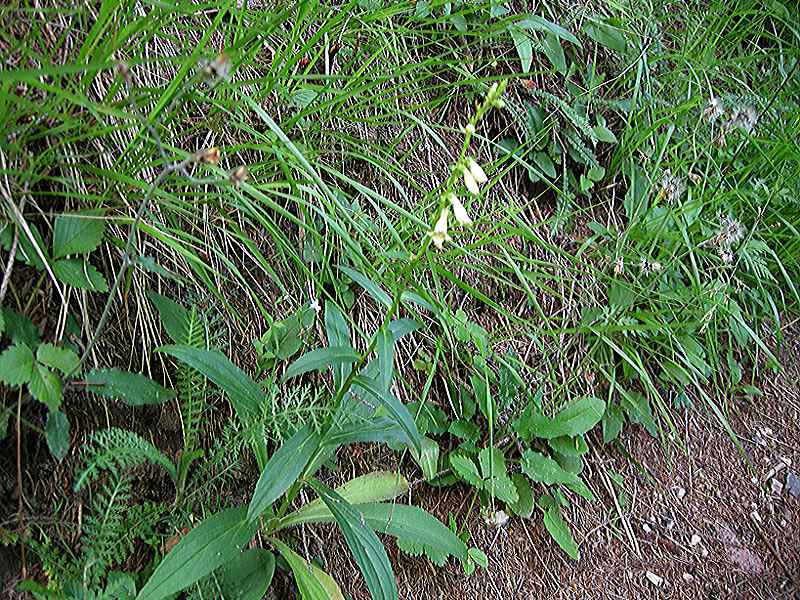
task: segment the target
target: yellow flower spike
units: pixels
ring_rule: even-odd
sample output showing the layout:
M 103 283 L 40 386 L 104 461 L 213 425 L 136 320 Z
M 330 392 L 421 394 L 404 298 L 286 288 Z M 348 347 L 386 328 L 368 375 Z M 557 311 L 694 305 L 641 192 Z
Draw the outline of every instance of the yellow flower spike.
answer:
M 448 199 L 452 208 L 455 219 L 460 226 L 468 226 L 472 224 L 472 220 L 466 210 L 462 203 L 456 194 L 450 192 Z
M 449 210 L 446 206 L 442 210 L 432 232 L 429 233 L 433 243 L 438 249 L 442 248 L 445 241 L 449 241 L 451 239 L 447 232 L 448 222 Z

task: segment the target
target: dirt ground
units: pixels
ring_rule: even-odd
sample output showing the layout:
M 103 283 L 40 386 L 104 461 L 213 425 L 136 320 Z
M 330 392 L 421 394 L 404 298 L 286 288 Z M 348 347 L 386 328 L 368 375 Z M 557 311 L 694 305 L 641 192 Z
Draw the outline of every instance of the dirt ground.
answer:
M 780 355 L 784 369 L 777 377 L 766 371 L 759 383 L 765 395 L 747 404 L 731 407 L 731 425 L 741 441 L 749 465 L 717 421 L 702 409 L 685 410 L 676 415 L 685 452 L 676 447 L 666 454 L 658 441 L 639 428 L 625 431 L 619 448 L 604 448 L 597 442 L 587 477 L 599 502 L 579 501 L 565 516 L 573 526 L 581 551 L 581 559 L 573 562 L 554 546 L 539 519 L 512 518 L 503 529 L 487 526 L 478 512 L 467 513 L 471 497 L 465 488 L 433 490 L 423 484 L 415 490 L 413 500 L 446 520 L 449 512 L 467 523 L 474 544 L 487 552 L 490 568 L 467 578 L 452 560 L 445 569 L 436 569 L 425 560 L 405 557 L 391 543 L 388 548 L 399 578 L 401 599 L 653 598 L 800 599 L 800 493 L 795 479 L 800 473 L 800 336 L 796 330 Z M 357 570 L 332 529 L 310 538 L 309 551 L 324 555 L 344 590 L 356 599 L 368 598 Z M 614 471 L 624 477 L 622 490 L 611 479 Z

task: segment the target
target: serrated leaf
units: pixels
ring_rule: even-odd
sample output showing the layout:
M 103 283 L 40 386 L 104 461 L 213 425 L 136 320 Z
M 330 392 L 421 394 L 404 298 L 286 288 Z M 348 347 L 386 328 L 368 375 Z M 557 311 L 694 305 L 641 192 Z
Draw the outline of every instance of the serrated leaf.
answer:
M 600 421 L 605 410 L 605 402 L 592 396 L 577 401 L 563 409 L 552 420 L 540 413 L 533 415 L 530 424 L 530 431 L 534 436 L 545 439 L 550 439 L 562 436 L 568 436 L 572 437 L 585 434 Z
M 294 575 L 302 600 L 345 600 L 338 585 L 329 575 L 314 565 L 309 563 L 283 543 L 276 539 L 270 541 L 278 550 L 289 565 Z
M 88 254 L 99 246 L 102 240 L 105 229 L 105 221 L 99 211 L 87 211 L 83 213 L 65 214 L 57 216 L 55 220 L 53 236 L 53 258 L 57 259 L 72 254 Z
M 43 343 L 38 346 L 36 354 L 36 360 L 40 363 L 58 370 L 64 375 L 71 373 L 77 368 L 80 360 L 77 354 L 69 348 L 59 347 L 49 343 Z
M 397 600 L 398 594 L 396 579 L 382 543 L 357 509 L 348 503 L 334 491 L 317 481 L 312 481 L 310 485 L 331 511 L 342 532 L 346 542 L 364 578 L 366 584 L 374 600 Z
M 576 560 L 579 559 L 579 551 L 569 528 L 564 521 L 561 515 L 559 507 L 554 506 L 545 511 L 544 516 L 544 525 L 550 535 L 565 552 L 572 558 Z
M 254 521 L 295 482 L 319 447 L 320 440 L 319 436 L 313 429 L 309 423 L 299 430 L 272 455 L 266 464 L 257 483 L 248 509 L 247 516 L 249 520 Z
M 109 369 L 96 369 L 88 373 L 85 377 L 85 382 L 89 391 L 105 397 L 118 399 L 131 406 L 160 404 L 175 398 L 175 392 L 167 389 L 143 375 L 122 371 L 116 368 Z
M 322 369 L 330 366 L 334 366 L 344 364 L 351 364 L 357 361 L 360 357 L 359 353 L 349 346 L 332 346 L 313 350 L 303 355 L 294 361 L 286 370 L 282 378 L 284 382 L 292 378 L 308 372 Z
M 45 431 L 46 442 L 51 453 L 59 462 L 65 457 L 69 449 L 70 435 L 70 424 L 65 414 L 57 410 L 50 410 L 48 416 Z
M 479 473 L 478 468 L 475 464 L 469 457 L 458 454 L 450 454 L 449 461 L 452 469 L 460 478 L 480 491 L 483 487 L 483 480 Z
M 11 309 L 0 307 L 0 312 L 2 314 L 6 324 L 6 334 L 10 339 L 13 345 L 21 343 L 26 345 L 30 348 L 36 348 L 40 342 L 40 331 L 32 321 L 26 316 Z
M 408 492 L 408 482 L 405 477 L 388 471 L 378 471 L 354 478 L 336 489 L 336 493 L 349 503 L 354 505 L 391 500 Z M 281 519 L 278 529 L 305 523 L 320 522 L 329 522 L 333 519 L 333 515 L 322 500 L 317 498 Z
M 518 498 L 516 502 L 510 504 L 509 507 L 515 514 L 528 519 L 533 513 L 534 505 L 531 487 L 527 479 L 519 473 L 515 473 L 511 477 L 516 489 Z
M 28 383 L 31 379 L 34 363 L 34 358 L 31 350 L 25 343 L 17 343 L 6 349 L 0 356 L 0 383 L 14 387 Z
M 198 581 L 228 561 L 250 541 L 259 525 L 247 522 L 245 506 L 223 510 L 205 519 L 180 540 L 177 544 L 162 560 L 138 595 L 136 600 L 160 600 L 178 592 Z
M 52 411 L 57 410 L 60 406 L 62 398 L 62 390 L 60 377 L 42 364 L 35 364 L 32 369 L 31 376 L 28 388 L 32 396 L 45 405 Z
M 411 556 L 418 557 L 424 555 L 434 564 L 439 567 L 443 567 L 446 563 L 449 554 L 413 540 L 398 538 L 396 542 L 398 546 L 402 551 Z
M 436 477 L 438 470 L 438 462 L 440 451 L 438 444 L 429 437 L 423 437 L 421 444 L 421 451 L 417 452 L 413 447 L 411 451 L 412 456 L 423 471 L 423 475 L 426 481 L 430 481 Z
M 55 262 L 52 267 L 54 275 L 62 282 L 73 287 L 96 292 L 108 292 L 108 285 L 106 279 L 93 265 L 80 258 L 74 259 L 62 259 Z

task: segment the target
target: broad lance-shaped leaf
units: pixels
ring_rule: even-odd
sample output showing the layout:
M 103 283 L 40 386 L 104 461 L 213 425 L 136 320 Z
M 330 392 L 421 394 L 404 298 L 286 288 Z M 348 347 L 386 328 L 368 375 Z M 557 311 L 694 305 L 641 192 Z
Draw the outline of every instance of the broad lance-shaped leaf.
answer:
M 136 600 L 159 600 L 181 591 L 215 570 L 240 552 L 253 536 L 258 524 L 247 522 L 245 506 L 223 510 L 205 519 L 193 529 L 165 556 L 138 595 Z
M 46 441 L 52 455 L 60 462 L 66 455 L 69 449 L 70 433 L 70 424 L 65 414 L 57 410 L 51 410 L 48 415 L 45 431 Z
M 419 432 L 413 417 L 406 406 L 395 396 L 388 391 L 384 391 L 381 387 L 381 383 L 367 377 L 360 376 L 355 378 L 354 382 L 354 386 L 369 393 L 369 398 L 377 400 L 381 408 L 385 410 L 388 416 L 397 423 L 407 436 L 412 448 L 418 453 L 421 453 L 422 443 L 422 437 Z
M 213 576 L 215 585 L 219 591 L 221 598 L 241 600 L 261 600 L 269 587 L 273 577 L 275 568 L 275 556 L 269 551 L 262 548 L 253 548 L 235 556 L 219 568 Z
M 582 496 L 590 500 L 594 498 L 591 491 L 579 476 L 564 469 L 553 459 L 532 450 L 526 450 L 523 454 L 521 465 L 522 471 L 533 480 L 548 485 L 563 484 Z
M 544 518 L 544 525 L 550 535 L 565 552 L 572 558 L 576 560 L 579 559 L 580 554 L 576 543 L 569 528 L 562 518 L 559 506 L 552 506 L 545 511 Z
M 335 489 L 337 494 L 350 504 L 360 504 L 390 500 L 408 492 L 408 481 L 401 475 L 386 471 L 369 473 L 353 479 Z M 333 515 L 322 500 L 317 498 L 281 519 L 278 529 L 310 522 L 319 522 L 333 519 Z
M 341 529 L 347 544 L 362 573 L 373 600 L 397 600 L 398 594 L 396 579 L 383 544 L 358 511 L 335 492 L 318 481 L 312 481 L 310 485 L 327 506 Z
M 187 330 L 189 319 L 189 311 L 182 305 L 167 297 L 152 291 L 148 291 L 147 294 L 159 314 L 164 329 L 175 344 L 183 344 L 187 342 Z
M 325 313 L 324 317 L 326 334 L 329 347 L 345 347 L 351 345 L 349 326 L 342 312 L 337 305 L 328 300 L 325 305 Z M 349 363 L 341 363 L 333 367 L 333 374 L 334 390 L 338 391 L 350 373 L 352 368 Z
M 284 381 L 310 371 L 318 370 L 326 367 L 330 365 L 335 366 L 343 364 L 351 364 L 358 360 L 360 356 L 354 349 L 348 346 L 335 346 L 316 349 L 309 352 L 300 357 L 287 367 L 282 379 Z
M 275 546 L 292 569 L 302 600 L 345 600 L 338 585 L 329 575 L 314 565 L 309 563 L 279 540 L 271 539 L 271 543 Z
M 247 514 L 249 520 L 254 521 L 296 481 L 318 448 L 320 441 L 319 437 L 308 424 L 298 431 L 275 452 L 266 464 L 256 486 Z
M 102 396 L 121 400 L 127 404 L 133 406 L 160 404 L 174 398 L 175 392 L 167 389 L 143 375 L 122 371 L 115 368 L 109 369 L 96 369 L 88 373 L 84 380 L 88 390 Z
M 377 379 L 381 391 L 386 392 L 390 391 L 393 376 L 394 360 L 394 337 L 386 328 L 382 327 L 376 334 L 376 346 L 378 370 L 378 375 Z
M 390 295 L 371 280 L 361 273 L 350 268 L 346 267 L 341 267 L 341 270 L 364 289 L 373 299 L 387 308 L 390 308 L 392 304 L 392 299 Z

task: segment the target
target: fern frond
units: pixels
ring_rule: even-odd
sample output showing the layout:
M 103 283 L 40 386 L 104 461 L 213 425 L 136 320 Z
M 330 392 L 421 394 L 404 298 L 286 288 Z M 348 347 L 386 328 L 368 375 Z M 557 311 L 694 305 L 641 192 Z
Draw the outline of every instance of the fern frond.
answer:
M 206 380 L 202 374 L 181 362 L 178 372 L 178 399 L 183 431 L 183 451 L 188 454 L 196 449 L 199 437 L 199 427 L 200 417 L 205 406 Z M 182 343 L 197 348 L 205 348 L 205 334 L 202 320 L 195 305 L 189 312 L 186 327 L 186 336 Z
M 164 468 L 174 481 L 176 477 L 176 469 L 172 461 L 149 442 L 133 432 L 116 428 L 111 428 L 94 433 L 90 436 L 84 458 L 85 466 L 75 482 L 75 490 L 79 491 L 85 484 L 97 479 L 101 472 L 108 471 L 117 474 L 126 469 L 133 468 L 148 461 Z

